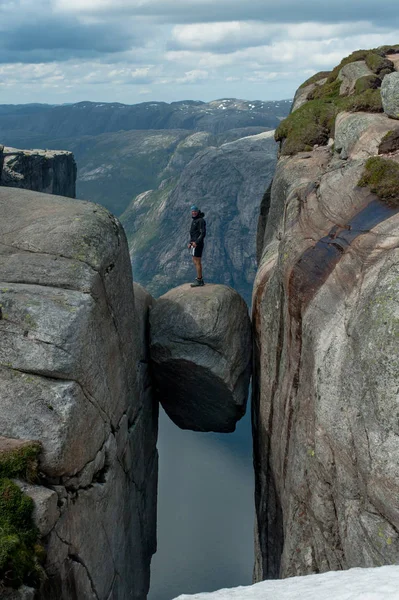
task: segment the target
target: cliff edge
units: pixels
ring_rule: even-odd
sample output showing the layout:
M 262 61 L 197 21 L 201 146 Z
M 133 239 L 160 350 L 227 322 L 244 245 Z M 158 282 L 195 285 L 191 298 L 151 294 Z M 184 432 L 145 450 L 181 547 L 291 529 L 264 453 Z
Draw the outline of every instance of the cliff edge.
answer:
M 255 372 L 253 421 L 256 482 L 256 553 L 255 580 L 351 568 L 399 563 L 399 432 L 398 427 L 399 313 L 399 47 L 385 47 L 370 51 L 359 51 L 343 60 L 331 73 L 319 73 L 298 90 L 290 116 L 277 129 L 276 138 L 280 143 L 280 156 L 272 186 L 263 200 L 258 232 L 259 267 L 253 293 L 253 317 L 255 333 Z
M 150 560 L 156 546 L 157 450 L 157 408 L 153 401 L 149 377 L 146 323 L 151 298 L 139 287 L 134 294 L 127 242 L 121 225 L 106 209 L 90 203 L 13 188 L 0 187 L 0 382 L 0 434 L 10 440 L 39 441 L 42 447 L 36 477 L 20 485 L 33 500 L 36 512 L 35 520 L 46 555 L 42 556 L 45 579 L 37 582 L 42 600 L 57 598 L 68 600 L 78 598 L 105 600 L 109 598 L 145 600 L 148 591 Z M 0 476 L 21 476 L 7 468 Z M 8 494 L 1 494 L 2 507 L 7 506 Z
M 14 187 L 52 194 L 75 198 L 76 194 L 76 185 L 77 167 L 72 153 L 67 151 L 35 150 L 22 150 L 6 147 L 0 145 L 0 186 Z

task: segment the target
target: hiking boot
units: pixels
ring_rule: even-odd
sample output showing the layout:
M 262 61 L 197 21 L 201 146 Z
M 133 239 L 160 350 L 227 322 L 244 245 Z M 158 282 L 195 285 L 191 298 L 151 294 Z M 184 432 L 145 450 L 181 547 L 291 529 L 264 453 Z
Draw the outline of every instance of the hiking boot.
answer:
M 195 282 L 191 284 L 191 287 L 197 287 L 204 286 L 204 282 L 202 277 L 201 279 L 196 278 Z

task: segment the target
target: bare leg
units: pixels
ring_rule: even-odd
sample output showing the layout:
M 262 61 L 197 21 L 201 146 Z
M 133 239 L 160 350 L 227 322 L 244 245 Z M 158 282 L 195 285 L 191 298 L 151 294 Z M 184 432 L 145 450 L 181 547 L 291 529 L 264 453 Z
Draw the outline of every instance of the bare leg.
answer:
M 201 258 L 199 257 L 193 257 L 193 261 L 195 266 L 197 275 L 197 279 L 202 279 L 202 265 Z

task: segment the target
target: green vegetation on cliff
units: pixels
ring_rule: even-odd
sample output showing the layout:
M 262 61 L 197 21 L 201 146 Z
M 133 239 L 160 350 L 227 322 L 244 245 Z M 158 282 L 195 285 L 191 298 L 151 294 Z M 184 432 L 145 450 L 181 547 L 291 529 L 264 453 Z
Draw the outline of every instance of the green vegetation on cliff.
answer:
M 0 453 L 0 478 L 5 477 L 19 477 L 27 481 L 34 481 L 37 477 L 37 463 L 41 448 L 40 443 L 33 442 L 14 449 Z
M 32 515 L 33 509 L 33 502 L 31 498 L 25 495 L 17 484 L 13 482 L 10 478 L 20 478 L 29 481 L 34 481 L 37 477 L 37 459 L 42 447 L 37 443 L 30 443 L 14 449 L 2 451 L 0 455 L 0 585 L 18 587 L 22 584 L 37 585 L 43 572 L 40 566 L 40 559 L 45 551 L 38 543 L 38 532 L 34 524 Z
M 328 78 L 331 72 L 329 71 L 322 71 L 315 74 L 305 81 L 299 88 L 300 89 L 317 82 L 323 79 Z
M 383 70 L 387 68 L 391 71 L 395 70 L 392 62 L 385 58 L 386 54 L 399 50 L 399 45 L 397 46 L 386 46 L 374 49 L 366 50 L 358 50 L 352 53 L 341 61 L 341 63 L 334 68 L 329 75 L 328 82 L 332 82 L 336 80 L 341 69 L 348 64 L 359 61 L 365 61 L 370 70 L 377 74 L 378 74 Z
M 307 102 L 295 111 L 280 124 L 275 133 L 275 140 L 283 142 L 282 155 L 292 155 L 302 151 L 311 150 L 315 144 L 326 145 L 329 138 L 334 136 L 335 121 L 338 113 L 344 111 L 355 112 L 359 111 L 372 112 L 382 112 L 381 94 L 379 89 L 368 89 L 363 93 L 348 97 L 342 97 L 335 93 L 336 85 L 327 84 L 318 89 L 317 97 Z
M 334 136 L 335 119 L 339 112 L 345 111 L 352 112 L 360 111 L 367 112 L 383 112 L 380 90 L 381 79 L 385 74 L 394 70 L 394 66 L 392 62 L 384 57 L 386 53 L 397 51 L 399 47 L 387 47 L 371 50 L 360 50 L 343 59 L 339 65 L 330 73 L 322 72 L 315 75 L 302 85 L 309 85 L 327 77 L 327 81 L 323 84 L 316 87 L 308 96 L 308 101 L 293 112 L 280 124 L 275 133 L 276 141 L 282 142 L 281 153 L 285 155 L 292 155 L 302 151 L 307 151 L 312 149 L 314 145 L 326 145 L 329 138 Z M 356 82 L 353 96 L 340 95 L 341 82 L 339 75 L 342 68 L 348 64 L 357 61 L 364 61 L 369 68 L 374 74 L 359 77 Z
M 371 191 L 392 208 L 399 208 L 399 164 L 394 161 L 377 156 L 368 159 L 365 165 L 364 173 L 358 183 L 359 187 L 369 187 Z

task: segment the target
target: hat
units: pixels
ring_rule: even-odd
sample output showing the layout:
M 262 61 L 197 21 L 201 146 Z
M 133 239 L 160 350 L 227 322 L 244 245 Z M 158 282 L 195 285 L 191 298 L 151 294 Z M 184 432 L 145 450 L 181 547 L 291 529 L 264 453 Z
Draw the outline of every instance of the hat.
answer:
M 193 211 L 195 211 L 199 212 L 199 208 L 195 205 L 192 205 L 190 210 Z

